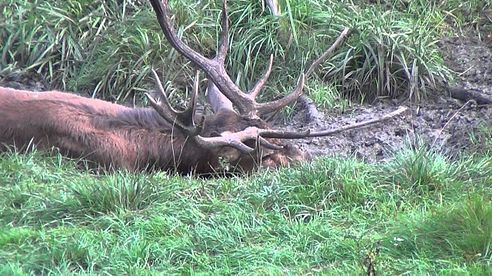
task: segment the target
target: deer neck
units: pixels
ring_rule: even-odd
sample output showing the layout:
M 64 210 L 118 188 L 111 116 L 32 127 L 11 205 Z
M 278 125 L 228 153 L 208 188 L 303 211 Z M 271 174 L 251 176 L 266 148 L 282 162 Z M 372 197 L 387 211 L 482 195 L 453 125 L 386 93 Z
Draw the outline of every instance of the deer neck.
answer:
M 217 161 L 213 152 L 209 150 L 203 149 L 195 143 L 193 139 L 185 135 L 171 125 L 158 114 L 154 109 L 148 108 L 135 108 L 122 110 L 114 117 L 107 117 L 98 124 L 105 124 L 98 127 L 107 127 L 125 143 L 128 151 L 127 155 L 129 159 L 126 166 L 134 170 L 158 169 L 178 171 L 184 173 L 192 172 L 205 173 L 211 172 L 215 169 Z

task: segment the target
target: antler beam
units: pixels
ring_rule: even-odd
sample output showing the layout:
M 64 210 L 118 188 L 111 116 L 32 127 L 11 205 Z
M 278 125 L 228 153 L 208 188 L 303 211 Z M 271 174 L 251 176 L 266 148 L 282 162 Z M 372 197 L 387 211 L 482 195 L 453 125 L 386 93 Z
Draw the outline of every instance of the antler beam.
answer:
M 180 53 L 205 72 L 208 76 L 225 96 L 235 104 L 241 114 L 253 113 L 255 105 L 254 101 L 233 82 L 228 75 L 224 67 L 224 63 L 228 47 L 228 26 L 227 1 L 223 1 L 223 6 L 221 20 L 222 29 L 219 49 L 215 58 L 211 59 L 205 57 L 194 50 L 186 44 L 178 37 L 174 28 L 171 22 L 171 14 L 170 14 L 167 0 L 150 0 L 151 4 L 157 16 L 158 21 L 165 36 L 171 45 Z
M 249 153 L 255 150 L 243 143 L 246 141 L 255 139 L 260 141 L 260 145 L 273 149 L 279 149 L 277 148 L 272 148 L 270 143 L 263 138 L 294 139 L 298 139 L 312 137 L 321 137 L 330 136 L 342 132 L 350 130 L 357 129 L 385 121 L 402 114 L 408 110 L 406 106 L 401 106 L 396 110 L 377 118 L 356 123 L 333 129 L 318 131 L 305 130 L 303 131 L 291 131 L 268 129 L 263 129 L 255 127 L 249 127 L 241 131 L 233 133 L 228 132 L 224 133 L 219 137 L 197 137 L 199 142 L 202 146 L 207 147 L 231 146 L 245 153 Z

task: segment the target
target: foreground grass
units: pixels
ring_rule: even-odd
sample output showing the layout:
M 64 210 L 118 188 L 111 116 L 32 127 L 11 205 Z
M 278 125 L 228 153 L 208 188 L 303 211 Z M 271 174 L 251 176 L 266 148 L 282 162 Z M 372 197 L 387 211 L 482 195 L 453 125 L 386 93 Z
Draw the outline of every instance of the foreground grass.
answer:
M 75 168 L 74 164 L 57 156 L 46 158 L 36 154 L 5 154 L 0 161 L 0 274 L 51 273 L 93 273 L 130 274 L 211 272 L 215 273 L 256 274 L 316 273 L 320 272 L 361 274 L 373 269 L 379 273 L 393 274 L 397 273 L 490 274 L 492 257 L 492 154 L 451 161 L 432 151 L 418 149 L 399 152 L 392 161 L 377 165 L 350 159 L 327 158 L 295 168 L 285 168 L 275 173 L 261 172 L 249 177 L 207 180 L 158 174 L 132 174 L 119 172 L 107 175 L 92 175 Z

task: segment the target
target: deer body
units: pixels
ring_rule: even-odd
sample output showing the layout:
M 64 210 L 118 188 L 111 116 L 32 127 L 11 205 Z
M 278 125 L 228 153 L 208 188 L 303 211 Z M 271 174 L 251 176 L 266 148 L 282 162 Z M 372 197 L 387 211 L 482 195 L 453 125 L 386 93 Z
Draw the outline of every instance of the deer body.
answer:
M 18 148 L 24 148 L 33 143 L 41 150 L 54 147 L 59 148 L 62 153 L 76 158 L 81 157 L 106 167 L 122 168 L 130 170 L 141 170 L 152 167 L 166 170 L 175 169 L 181 172 L 195 171 L 205 173 L 215 169 L 218 165 L 211 151 L 206 149 L 201 149 L 190 139 L 186 139 L 182 133 L 177 131 L 154 110 L 150 108 L 131 108 L 100 100 L 87 98 L 67 93 L 53 91 L 47 92 L 32 92 L 0 87 L 0 148 L 5 151 L 6 145 L 14 145 Z
M 157 73 L 152 69 L 160 95 L 157 99 L 146 93 L 152 108 L 131 108 L 108 102 L 56 91 L 44 92 L 33 92 L 0 87 L 0 152 L 12 146 L 22 149 L 33 145 L 42 150 L 57 147 L 62 154 L 91 161 L 105 168 L 126 169 L 131 171 L 152 169 L 173 170 L 182 173 L 196 172 L 202 174 L 226 171 L 250 171 L 259 165 L 275 167 L 309 159 L 309 155 L 295 146 L 281 144 L 282 139 L 295 139 L 328 135 L 378 122 L 374 119 L 335 130 L 314 132 L 308 131 L 289 131 L 273 129 L 261 118 L 294 102 L 302 93 L 305 80 L 322 61 L 327 59 L 349 34 L 349 28 L 343 31 L 332 46 L 305 71 L 301 73 L 292 92 L 279 99 L 268 102 L 258 102 L 257 97 L 272 71 L 273 56 L 271 56 L 268 67 L 253 87 L 246 91 L 241 90 L 226 72 L 225 61 L 229 46 L 227 0 L 223 0 L 220 41 L 215 57 L 209 58 L 195 51 L 181 40 L 174 28 L 167 0 L 150 0 L 160 26 L 170 45 L 207 75 L 208 83 L 207 99 L 214 113 L 196 116 L 196 104 L 200 89 L 200 76 L 197 72 L 192 96 L 185 111 L 177 111 L 170 105 Z M 400 110 L 384 120 L 404 111 Z

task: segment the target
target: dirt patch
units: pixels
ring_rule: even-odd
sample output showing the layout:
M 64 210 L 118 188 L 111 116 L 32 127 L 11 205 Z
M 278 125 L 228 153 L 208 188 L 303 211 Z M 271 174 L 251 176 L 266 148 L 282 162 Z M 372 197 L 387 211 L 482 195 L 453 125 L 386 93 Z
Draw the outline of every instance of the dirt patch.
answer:
M 371 162 L 385 159 L 391 156 L 392 152 L 407 145 L 425 144 L 441 150 L 450 155 L 458 155 L 471 147 L 474 141 L 472 134 L 486 127 L 492 127 L 492 106 L 477 106 L 472 103 L 462 104 L 451 100 L 439 103 L 425 104 L 420 105 L 407 103 L 402 103 L 409 107 L 409 111 L 403 115 L 380 124 L 346 132 L 330 137 L 315 138 L 293 142 L 306 151 L 310 152 L 314 156 L 329 155 L 354 156 Z M 281 126 L 290 129 L 302 129 L 306 128 L 319 129 L 336 128 L 356 122 L 380 117 L 397 109 L 399 105 L 392 101 L 382 101 L 373 105 L 358 106 L 343 114 L 335 114 L 327 112 L 321 112 L 323 118 L 316 122 L 306 123 L 303 112 L 298 112 L 288 124 L 282 124 Z
M 469 36 L 467 37 L 459 37 L 447 38 L 441 41 L 440 46 L 443 53 L 446 64 L 457 73 L 457 77 L 458 85 L 466 89 L 472 89 L 492 96 L 492 40 L 487 38 L 482 41 L 479 37 Z

